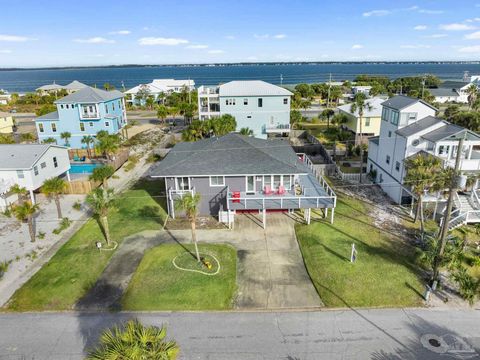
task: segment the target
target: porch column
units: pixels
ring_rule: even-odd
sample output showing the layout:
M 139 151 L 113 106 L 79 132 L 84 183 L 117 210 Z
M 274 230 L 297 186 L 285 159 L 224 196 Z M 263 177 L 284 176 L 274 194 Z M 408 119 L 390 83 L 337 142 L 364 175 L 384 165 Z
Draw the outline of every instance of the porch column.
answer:
M 414 202 L 414 198 L 412 194 L 411 199 L 412 199 L 411 201 L 410 216 L 413 217 L 413 212 Z
M 330 223 L 333 224 L 334 220 L 334 212 L 335 208 L 332 208 L 331 212 Z
M 328 208 L 324 208 L 324 218 L 327 218 L 328 216 Z
M 263 223 L 262 221 L 263 225 L 263 228 L 266 229 L 266 209 L 263 209 Z
M 467 159 L 470 160 L 472 155 L 473 147 L 473 145 L 471 145 L 470 147 L 469 145 L 469 150 Z
M 66 173 L 67 179 L 70 183 L 71 180 L 69 171 L 68 170 Z
M 309 224 L 310 226 L 311 218 L 311 209 L 309 208 L 307 209 L 305 209 L 305 215 L 304 213 L 305 220 L 308 226 Z
M 33 190 L 30 190 L 29 193 L 30 193 L 30 197 L 32 204 L 35 204 L 35 198 Z

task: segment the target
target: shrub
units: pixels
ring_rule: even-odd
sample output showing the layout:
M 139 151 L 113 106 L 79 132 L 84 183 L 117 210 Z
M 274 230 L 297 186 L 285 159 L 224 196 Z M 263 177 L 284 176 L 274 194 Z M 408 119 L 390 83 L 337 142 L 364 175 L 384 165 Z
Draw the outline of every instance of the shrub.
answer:
M 466 268 L 460 266 L 452 275 L 453 280 L 456 282 L 459 288 L 459 292 L 462 297 L 469 302 L 470 305 L 474 305 L 473 304 L 480 291 L 480 279 L 476 279 L 467 272 Z
M 152 153 L 146 158 L 146 162 L 148 163 L 152 163 L 163 160 L 162 159 L 162 157 L 158 154 Z
M 66 229 L 71 225 L 71 221 L 69 218 L 65 217 L 61 220 L 59 227 L 58 227 L 52 231 L 53 233 L 53 234 L 57 235 L 59 234 Z
M 0 279 L 2 279 L 4 275 L 7 271 L 10 265 L 11 261 L 12 260 L 8 261 L 7 260 L 0 262 Z
M 72 208 L 78 211 L 82 210 L 81 209 L 81 205 L 80 201 L 76 201 L 72 206 Z
M 37 236 L 39 240 L 40 238 L 40 240 L 44 239 L 46 234 L 43 232 L 39 232 Z

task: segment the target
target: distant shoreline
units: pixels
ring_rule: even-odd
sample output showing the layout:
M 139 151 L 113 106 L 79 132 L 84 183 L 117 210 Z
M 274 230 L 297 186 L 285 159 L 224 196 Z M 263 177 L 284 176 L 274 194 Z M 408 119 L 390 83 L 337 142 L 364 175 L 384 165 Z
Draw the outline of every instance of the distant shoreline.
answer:
M 480 64 L 480 61 L 313 61 L 311 62 L 246 62 L 224 63 L 211 63 L 189 64 L 133 64 L 111 65 L 85 66 L 68 66 L 46 67 L 18 67 L 0 68 L 0 71 L 13 71 L 64 70 L 87 69 L 98 69 L 121 68 L 142 68 L 165 67 L 211 67 L 234 66 L 246 66 L 279 65 L 277 66 L 286 65 L 341 65 L 389 65 L 410 64 L 414 65 L 419 64 L 472 64 L 476 65 Z

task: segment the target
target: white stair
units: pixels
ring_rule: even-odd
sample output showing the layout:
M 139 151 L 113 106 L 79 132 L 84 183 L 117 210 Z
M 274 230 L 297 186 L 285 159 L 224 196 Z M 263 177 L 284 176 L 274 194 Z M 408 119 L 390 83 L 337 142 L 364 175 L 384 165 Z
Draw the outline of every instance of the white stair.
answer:
M 455 203 L 458 210 L 452 213 L 452 218 L 449 225 L 449 230 L 452 230 L 465 224 L 474 223 L 480 223 L 480 209 L 473 205 L 470 195 L 462 195 L 458 194 Z

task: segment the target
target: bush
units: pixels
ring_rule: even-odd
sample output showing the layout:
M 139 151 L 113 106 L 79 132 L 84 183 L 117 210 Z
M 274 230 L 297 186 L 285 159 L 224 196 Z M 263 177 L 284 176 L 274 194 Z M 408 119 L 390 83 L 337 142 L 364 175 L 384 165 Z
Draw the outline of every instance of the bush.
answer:
M 480 279 L 476 279 L 467 272 L 466 268 L 460 266 L 452 275 L 453 280 L 455 281 L 459 288 L 459 292 L 462 297 L 469 302 L 470 305 L 474 305 L 473 304 L 480 291 Z
M 2 279 L 4 275 L 7 271 L 10 265 L 11 261 L 6 261 L 0 262 L 0 279 Z
M 124 166 L 124 170 L 127 172 L 130 171 L 135 168 L 135 167 L 139 160 L 138 156 L 134 155 L 130 155 L 128 159 L 128 163 Z
M 59 227 L 58 227 L 52 231 L 53 233 L 53 234 L 57 235 L 59 234 L 66 229 L 71 225 L 71 221 L 69 218 L 65 217 L 61 220 Z
M 38 238 L 38 239 L 42 240 L 44 239 L 46 234 L 43 232 L 39 232 L 37 236 Z
M 146 162 L 148 163 L 152 163 L 157 162 L 162 160 L 162 157 L 160 155 L 153 153 L 152 153 L 146 158 Z
M 81 209 L 81 205 L 80 201 L 76 201 L 72 206 L 72 208 L 78 211 L 82 210 Z

